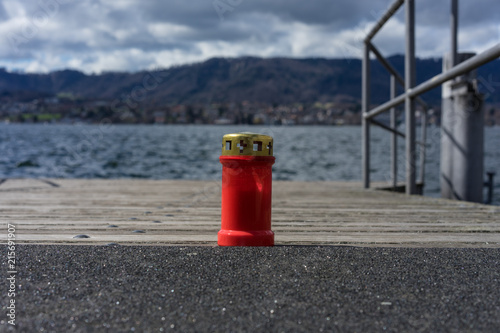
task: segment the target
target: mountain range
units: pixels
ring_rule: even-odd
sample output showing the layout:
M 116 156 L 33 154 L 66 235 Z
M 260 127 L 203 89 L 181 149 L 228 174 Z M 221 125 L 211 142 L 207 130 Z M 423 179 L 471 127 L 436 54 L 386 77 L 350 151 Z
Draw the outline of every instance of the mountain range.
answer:
M 55 96 L 59 94 L 69 94 L 80 98 L 109 101 L 128 98 L 132 95 L 133 100 L 151 105 L 209 103 L 216 102 L 238 102 L 249 101 L 258 103 L 277 104 L 331 102 L 352 102 L 359 103 L 361 92 L 361 61 L 357 59 L 334 59 L 312 58 L 307 59 L 241 57 L 237 58 L 214 58 L 199 63 L 177 66 L 166 69 L 131 73 L 125 72 L 105 72 L 101 74 L 88 74 L 73 70 L 64 70 L 43 74 L 9 72 L 0 68 L 0 98 L 29 99 L 38 96 Z M 500 103 L 500 60 L 496 59 L 478 69 L 479 85 L 490 103 Z M 372 88 L 372 102 L 379 104 L 389 99 L 389 75 L 378 61 L 372 60 L 371 72 Z M 442 59 L 416 59 L 417 82 L 422 82 L 440 73 L 442 69 Z M 422 96 L 430 105 L 439 105 L 441 92 L 439 87 Z M 404 56 L 396 55 L 387 59 L 402 75 L 404 72 Z

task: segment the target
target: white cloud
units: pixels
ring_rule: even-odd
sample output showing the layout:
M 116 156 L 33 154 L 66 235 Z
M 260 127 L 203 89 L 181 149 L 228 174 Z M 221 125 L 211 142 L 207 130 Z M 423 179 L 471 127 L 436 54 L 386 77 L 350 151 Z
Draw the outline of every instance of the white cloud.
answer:
M 265 0 L 244 1 L 220 20 L 210 1 L 203 0 L 156 2 L 142 2 L 138 0 L 41 0 L 3 0 L 2 4 L 7 19 L 0 23 L 0 66 L 28 71 L 47 71 L 71 67 L 87 72 L 118 70 L 133 71 L 160 66 L 167 67 L 173 65 L 200 61 L 217 56 L 234 57 L 242 55 L 300 57 L 360 57 L 364 35 L 373 25 L 376 18 L 391 1 L 385 0 L 336 1 L 319 0 L 305 4 L 302 0 Z M 466 4 L 461 7 L 460 51 L 481 51 L 500 41 L 499 9 L 496 0 L 488 0 L 472 8 Z M 435 57 L 447 52 L 449 41 L 448 3 L 444 4 L 431 0 L 417 2 L 417 56 Z M 373 41 L 385 55 L 404 52 L 404 19 L 401 9 L 397 16 L 390 20 Z M 13 42 L 12 36 L 21 37 Z
M 151 33 L 153 37 L 160 39 L 164 39 L 169 40 L 176 37 L 181 37 L 192 31 L 189 27 L 181 25 L 168 23 L 152 23 L 147 26 L 147 30 Z
M 3 6 L 7 15 L 10 17 L 22 17 L 26 16 L 26 12 L 25 8 L 22 3 L 22 2 L 14 0 L 6 0 L 8 1 L 3 1 Z
M 487 49 L 492 47 L 500 42 L 500 25 L 492 23 L 488 25 L 474 26 L 460 31 L 458 41 L 458 46 L 460 50 L 466 51 L 470 51 L 481 52 Z

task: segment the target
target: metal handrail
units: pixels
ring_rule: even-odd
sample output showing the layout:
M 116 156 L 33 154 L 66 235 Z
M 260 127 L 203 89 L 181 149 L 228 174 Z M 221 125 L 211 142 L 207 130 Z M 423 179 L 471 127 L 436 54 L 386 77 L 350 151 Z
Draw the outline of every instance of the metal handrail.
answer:
M 376 116 L 383 112 L 404 102 L 406 97 L 413 98 L 434 88 L 449 80 L 466 73 L 478 67 L 499 57 L 500 57 L 500 43 L 487 50 L 459 64 L 445 72 L 437 75 L 402 94 L 391 100 L 373 109 L 369 112 L 363 115 L 364 118 L 371 118 Z
M 363 183 L 365 188 L 370 187 L 370 125 L 374 124 L 392 132 L 392 140 L 391 144 L 392 158 L 391 170 L 393 186 L 396 186 L 397 179 L 397 166 L 396 162 L 397 150 L 396 137 L 404 135 L 406 142 L 406 194 L 416 194 L 417 190 L 416 185 L 415 163 L 416 159 L 415 112 L 415 100 L 423 106 L 421 139 L 422 149 L 420 153 L 420 180 L 423 185 L 425 172 L 425 146 L 428 105 L 420 98 L 420 95 L 456 77 L 464 74 L 488 62 L 500 57 L 500 43 L 489 49 L 457 65 L 457 38 L 458 16 L 458 0 L 451 0 L 451 41 L 450 48 L 452 68 L 416 86 L 415 85 L 415 0 L 396 0 L 387 10 L 363 40 L 365 45 L 362 64 L 362 121 L 363 129 L 362 133 L 363 139 L 362 149 L 363 159 Z M 404 79 L 388 62 L 371 42 L 375 35 L 403 4 L 405 4 L 406 25 L 405 30 L 405 74 Z M 391 75 L 391 95 L 389 101 L 370 110 L 370 52 L 374 53 L 377 58 Z M 406 134 L 398 132 L 396 128 L 396 112 L 395 107 L 405 102 L 406 126 Z M 391 110 L 391 126 L 387 126 L 373 119 L 387 110 Z M 396 97 L 396 81 L 404 86 L 404 93 Z
M 405 0 L 396 0 L 387 10 L 371 31 L 368 33 L 364 40 L 364 44 L 370 41 L 375 35 L 383 26 L 394 14 L 403 4 Z
M 400 74 L 397 71 L 383 56 L 380 52 L 372 43 L 368 42 L 367 44 L 380 62 L 390 73 L 390 74 L 394 76 L 398 83 L 401 84 L 404 88 L 404 80 Z M 428 105 L 420 96 L 416 96 L 416 101 L 420 103 L 424 109 L 428 109 Z
M 372 118 L 371 123 L 397 135 L 403 138 L 406 138 L 406 135 L 403 133 L 394 128 L 393 128 L 373 119 Z M 424 146 L 426 145 L 425 141 L 416 141 L 416 143 L 422 146 Z

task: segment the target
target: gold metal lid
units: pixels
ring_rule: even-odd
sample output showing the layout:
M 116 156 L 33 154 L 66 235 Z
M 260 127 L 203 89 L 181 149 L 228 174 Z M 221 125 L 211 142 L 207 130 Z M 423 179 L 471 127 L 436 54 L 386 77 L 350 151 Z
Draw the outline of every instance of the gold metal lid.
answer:
M 271 136 L 247 132 L 243 132 L 241 133 L 227 134 L 223 136 L 222 149 L 222 156 L 273 156 L 273 139 Z

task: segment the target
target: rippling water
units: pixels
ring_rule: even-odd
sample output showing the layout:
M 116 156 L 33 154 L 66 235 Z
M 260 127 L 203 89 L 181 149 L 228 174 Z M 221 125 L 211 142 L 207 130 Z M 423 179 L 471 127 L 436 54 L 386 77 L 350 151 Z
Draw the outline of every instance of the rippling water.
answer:
M 218 160 L 223 134 L 244 131 L 257 132 L 273 136 L 276 160 L 272 176 L 277 180 L 303 180 L 310 181 L 333 180 L 361 180 L 361 127 L 303 127 L 201 126 L 109 125 L 105 126 L 89 125 L 46 125 L 0 124 L 0 178 L 135 178 L 216 180 L 221 178 L 221 166 Z M 372 180 L 390 181 L 390 134 L 375 127 L 372 132 Z M 439 128 L 430 128 L 427 141 L 430 145 L 427 154 L 425 195 L 439 196 Z M 485 170 L 496 170 L 495 189 L 495 203 L 500 205 L 500 127 L 487 127 L 485 131 Z M 404 141 L 399 139 L 399 179 L 404 180 Z

